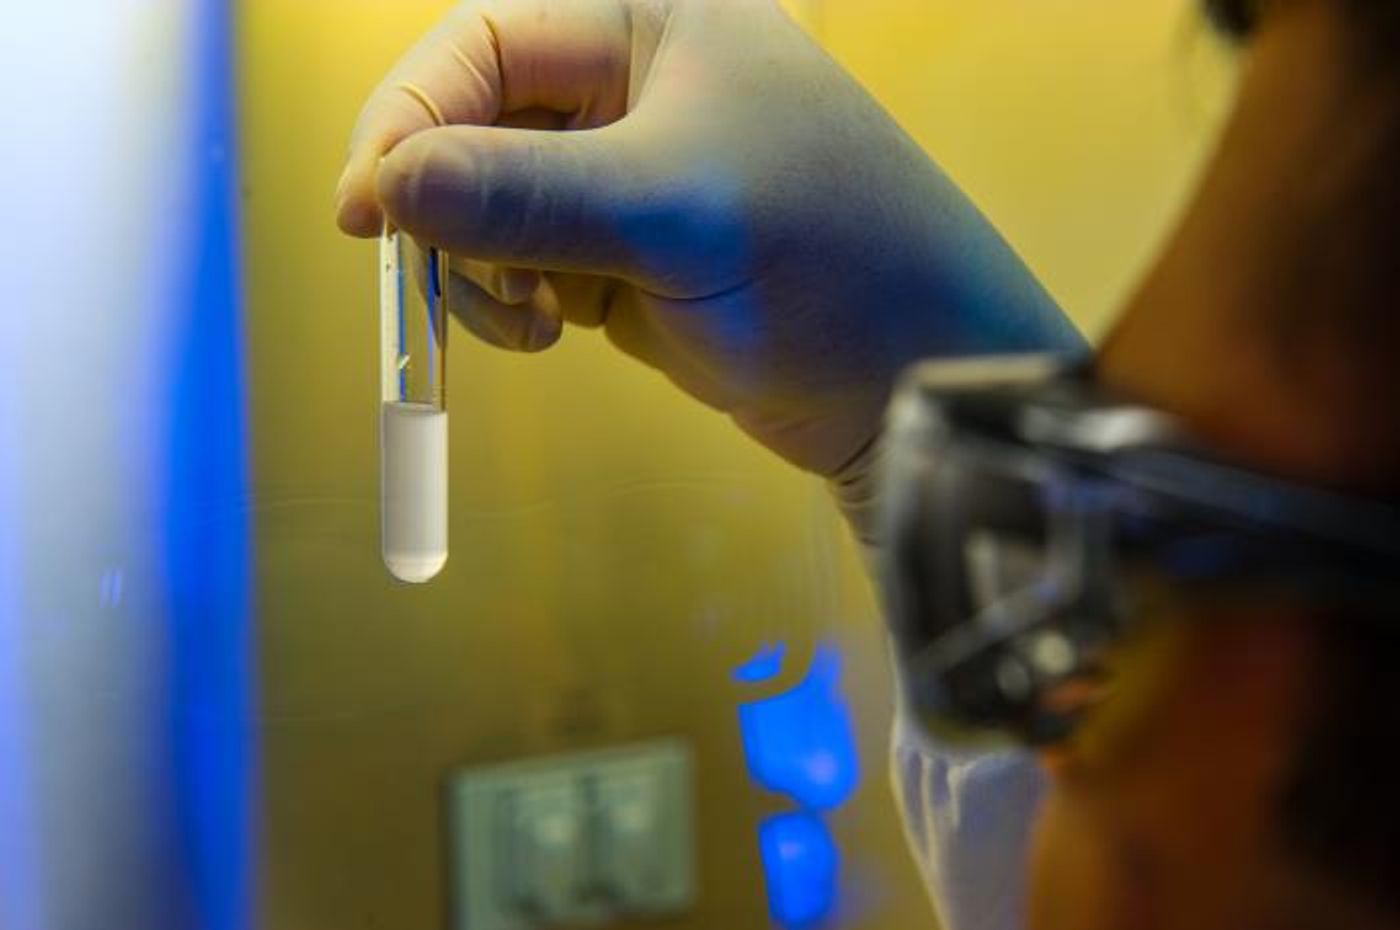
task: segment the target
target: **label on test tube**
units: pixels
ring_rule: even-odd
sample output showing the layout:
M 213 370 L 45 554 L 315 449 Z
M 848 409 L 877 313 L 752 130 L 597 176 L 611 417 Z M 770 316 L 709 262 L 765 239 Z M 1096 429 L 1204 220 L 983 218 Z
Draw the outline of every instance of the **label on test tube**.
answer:
M 423 254 L 405 244 L 396 233 L 386 232 L 381 243 L 381 512 L 383 561 L 393 576 L 404 582 L 425 583 L 444 567 L 448 553 L 448 431 L 444 389 L 446 320 L 444 302 L 445 270 L 435 250 Z

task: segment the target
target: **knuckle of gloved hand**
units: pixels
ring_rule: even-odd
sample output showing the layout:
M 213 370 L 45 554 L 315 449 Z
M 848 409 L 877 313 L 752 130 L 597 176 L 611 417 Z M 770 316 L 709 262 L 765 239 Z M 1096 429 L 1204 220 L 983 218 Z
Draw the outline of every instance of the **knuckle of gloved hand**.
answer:
M 484 140 L 469 173 L 473 192 L 470 203 L 463 205 L 469 215 L 462 217 L 463 225 L 472 227 L 470 235 L 481 242 L 498 262 L 535 254 L 545 244 L 576 225 L 576 217 L 566 203 L 572 187 L 561 178 L 560 164 L 542 154 L 542 144 L 497 149 L 489 139 Z

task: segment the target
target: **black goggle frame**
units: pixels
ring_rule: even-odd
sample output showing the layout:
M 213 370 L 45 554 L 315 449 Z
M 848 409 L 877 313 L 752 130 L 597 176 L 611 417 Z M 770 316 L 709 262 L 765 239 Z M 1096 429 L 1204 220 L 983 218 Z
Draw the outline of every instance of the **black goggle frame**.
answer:
M 1169 416 L 1098 389 L 1084 367 L 1052 357 L 1032 356 L 923 363 L 906 376 L 891 408 L 883 476 L 881 579 L 904 686 L 905 707 L 932 733 L 944 739 L 1055 742 L 1068 734 L 1085 707 L 1071 698 L 1097 675 L 1102 654 L 1131 628 L 1140 605 L 1129 580 L 1145 570 L 1174 586 L 1253 590 L 1372 607 L 1400 603 L 1400 513 L 1387 503 L 1355 499 L 1273 478 L 1215 457 Z

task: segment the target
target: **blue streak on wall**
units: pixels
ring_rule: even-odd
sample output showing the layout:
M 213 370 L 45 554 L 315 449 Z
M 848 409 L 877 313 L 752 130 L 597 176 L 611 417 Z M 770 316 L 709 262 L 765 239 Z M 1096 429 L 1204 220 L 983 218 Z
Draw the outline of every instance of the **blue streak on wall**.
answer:
M 244 357 L 239 279 L 237 185 L 231 0 L 193 0 L 188 72 L 191 76 L 190 225 L 188 267 L 174 318 L 165 547 L 164 559 L 169 585 L 172 676 L 170 707 L 179 838 L 194 924 L 204 930 L 244 930 L 252 925 L 249 885 L 251 838 L 250 795 L 254 759 L 251 747 L 251 656 Z

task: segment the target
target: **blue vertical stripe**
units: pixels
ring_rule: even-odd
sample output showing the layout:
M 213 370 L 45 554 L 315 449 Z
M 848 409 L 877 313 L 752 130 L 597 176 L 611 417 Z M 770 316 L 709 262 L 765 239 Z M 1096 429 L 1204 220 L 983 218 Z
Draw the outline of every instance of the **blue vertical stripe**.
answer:
M 250 888 L 252 752 L 251 651 L 244 356 L 241 309 L 231 0 L 193 0 L 189 71 L 192 87 L 191 207 L 188 270 L 178 298 L 172 370 L 164 560 L 169 584 L 172 675 L 170 702 L 179 837 L 194 925 L 204 930 L 244 930 L 252 925 Z

